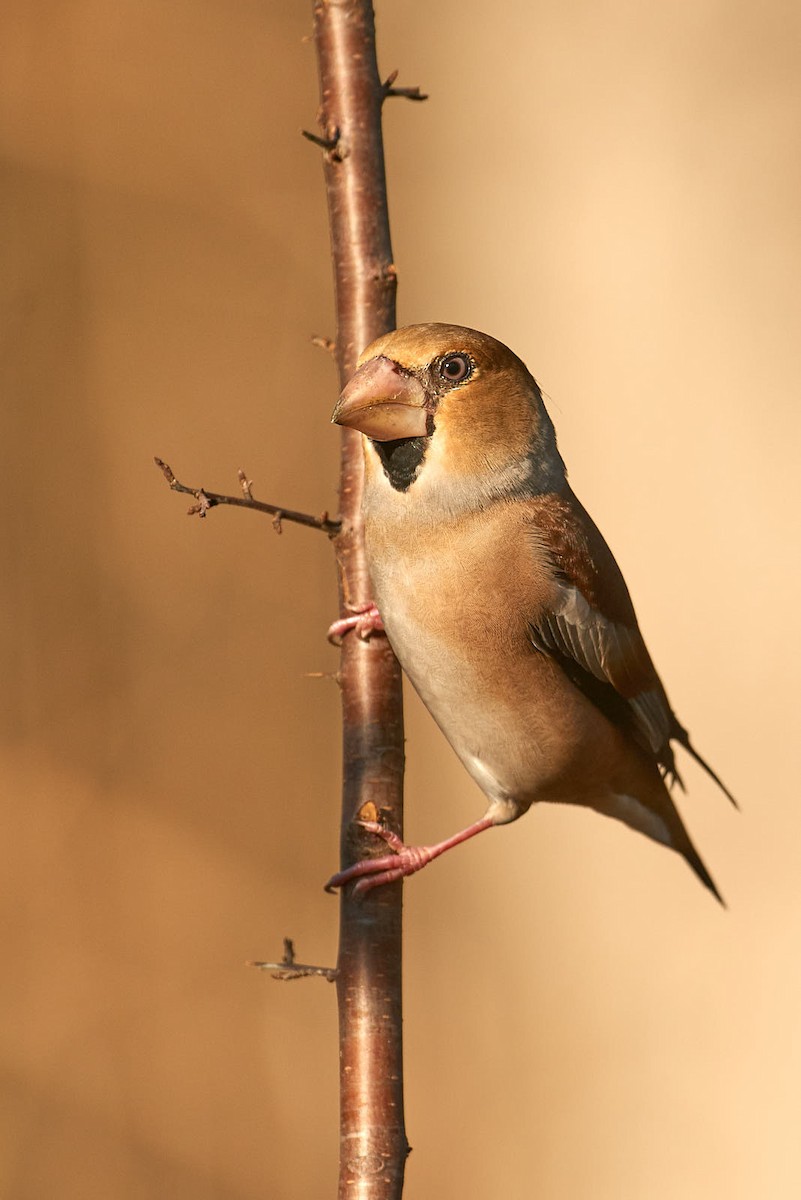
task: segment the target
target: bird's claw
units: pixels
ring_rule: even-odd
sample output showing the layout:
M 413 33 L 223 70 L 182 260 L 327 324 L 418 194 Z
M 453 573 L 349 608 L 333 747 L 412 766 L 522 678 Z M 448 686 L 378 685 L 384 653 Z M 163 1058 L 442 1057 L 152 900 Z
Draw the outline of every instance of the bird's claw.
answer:
M 360 860 L 348 868 L 333 875 L 325 885 L 325 890 L 331 893 L 353 881 L 352 896 L 362 896 L 376 887 L 399 880 L 418 871 L 429 862 L 432 856 L 428 847 L 407 846 L 398 835 L 377 822 L 367 821 L 357 821 L 359 826 L 383 839 L 393 853 L 373 858 Z
M 368 640 L 375 633 L 384 633 L 384 626 L 379 611 L 374 604 L 370 603 L 354 607 L 351 615 L 338 619 L 332 623 L 327 632 L 327 638 L 332 644 L 337 646 L 341 645 L 344 637 L 349 631 L 354 631 L 361 640 Z

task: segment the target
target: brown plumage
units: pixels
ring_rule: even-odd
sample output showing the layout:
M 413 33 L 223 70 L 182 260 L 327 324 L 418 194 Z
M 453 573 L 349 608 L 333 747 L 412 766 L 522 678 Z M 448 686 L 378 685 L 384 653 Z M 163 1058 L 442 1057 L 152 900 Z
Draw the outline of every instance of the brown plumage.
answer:
M 695 749 L 673 713 L 640 632 L 626 585 L 606 542 L 569 487 L 552 425 L 535 380 L 509 348 L 484 334 L 457 326 L 429 324 L 394 331 L 368 347 L 332 418 L 365 434 L 365 534 L 374 598 L 394 651 L 433 717 L 490 802 L 484 819 L 434 847 L 407 847 L 379 825 L 367 825 L 388 843 L 392 854 L 358 864 L 329 881 L 335 887 L 355 879 L 361 891 L 417 870 L 432 858 L 488 827 L 513 821 L 539 800 L 584 805 L 619 819 L 681 853 L 712 893 L 721 897 L 688 836 L 664 781 L 677 778 L 671 739 L 685 746 L 729 794 Z

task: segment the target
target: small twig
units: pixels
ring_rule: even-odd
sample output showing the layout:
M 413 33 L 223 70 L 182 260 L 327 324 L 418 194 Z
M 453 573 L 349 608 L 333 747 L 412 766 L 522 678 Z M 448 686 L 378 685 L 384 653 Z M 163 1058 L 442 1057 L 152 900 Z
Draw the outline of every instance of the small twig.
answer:
M 193 488 L 180 483 L 176 478 L 170 466 L 156 456 L 154 461 L 161 470 L 172 490 L 194 496 L 197 503 L 189 508 L 188 515 L 197 515 L 204 518 L 209 510 L 218 505 L 227 505 L 253 509 L 274 516 L 273 525 L 277 532 L 281 533 L 281 522 L 285 520 L 321 530 L 331 537 L 337 536 L 341 527 L 341 521 L 335 518 L 330 518 L 326 511 L 318 517 L 309 514 L 298 512 L 272 504 L 255 500 L 252 495 L 252 482 L 248 480 L 244 472 L 240 470 L 239 479 L 243 495 L 239 497 L 214 493 L 201 488 Z
M 297 963 L 295 959 L 294 943 L 290 938 L 284 937 L 284 954 L 282 960 L 276 963 L 257 961 L 248 961 L 246 965 L 262 970 L 273 971 L 272 978 L 281 981 L 290 981 L 301 978 L 310 977 L 322 977 L 331 982 L 335 981 L 338 973 L 336 969 Z
M 387 78 L 382 85 L 383 89 L 383 98 L 398 97 L 402 97 L 414 101 L 424 101 L 428 99 L 428 95 L 421 92 L 419 86 L 411 87 L 393 87 L 400 71 L 394 70 Z

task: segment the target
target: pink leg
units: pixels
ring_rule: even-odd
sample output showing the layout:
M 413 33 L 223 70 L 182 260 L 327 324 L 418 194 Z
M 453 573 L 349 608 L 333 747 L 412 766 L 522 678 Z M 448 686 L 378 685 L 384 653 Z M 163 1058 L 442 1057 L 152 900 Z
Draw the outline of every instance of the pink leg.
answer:
M 364 828 L 382 838 L 394 853 L 371 859 L 365 859 L 334 875 L 325 886 L 325 891 L 332 891 L 355 880 L 353 895 L 362 895 L 375 887 L 390 883 L 417 872 L 439 855 L 493 826 L 491 817 L 485 817 L 445 840 L 432 846 L 406 846 L 399 837 L 376 822 L 357 822 Z
M 351 630 L 355 631 L 358 637 L 363 640 L 368 640 L 373 633 L 384 632 L 384 626 L 379 612 L 376 606 L 371 603 L 353 608 L 353 615 L 336 620 L 330 626 L 327 633 L 328 640 L 335 645 L 340 645 L 345 635 Z

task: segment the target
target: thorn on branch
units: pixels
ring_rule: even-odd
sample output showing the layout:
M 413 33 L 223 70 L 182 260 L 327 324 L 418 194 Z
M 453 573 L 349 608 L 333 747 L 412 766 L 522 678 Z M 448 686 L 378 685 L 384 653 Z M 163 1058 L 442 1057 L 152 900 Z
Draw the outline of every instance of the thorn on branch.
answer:
M 398 78 L 399 71 L 395 69 L 387 78 L 382 85 L 383 93 L 383 99 L 394 97 L 400 97 L 415 101 L 424 101 L 429 98 L 427 94 L 421 92 L 419 86 L 411 87 L 394 87 L 395 80 Z
M 341 137 L 341 130 L 336 126 L 332 132 L 328 132 L 324 135 L 319 135 L 307 130 L 301 130 L 302 136 L 312 143 L 320 147 L 332 161 L 339 162 L 343 161 L 348 155 L 348 149 Z
M 312 335 L 311 340 L 312 344 L 324 350 L 333 356 L 336 356 L 336 342 L 330 338 L 318 335 Z
M 338 687 L 342 688 L 342 678 L 340 672 L 329 672 L 315 671 L 313 672 L 304 672 L 302 677 L 310 679 L 328 679 L 336 683 Z
M 338 973 L 336 968 L 330 968 L 297 963 L 295 959 L 294 942 L 289 938 L 283 938 L 284 952 L 282 960 L 277 963 L 254 961 L 248 961 L 246 965 L 262 970 L 268 970 L 272 972 L 272 978 L 281 981 L 290 981 L 301 978 L 316 976 L 325 978 L 330 982 L 335 982 Z
M 254 499 L 252 493 L 252 483 L 241 469 L 238 473 L 242 496 L 231 496 L 209 492 L 202 488 L 193 488 L 179 482 L 168 464 L 156 456 L 153 460 L 162 472 L 170 488 L 174 491 L 194 496 L 196 502 L 188 511 L 189 515 L 205 517 L 209 509 L 218 505 L 227 505 L 253 509 L 274 516 L 273 525 L 278 533 L 282 533 L 282 522 L 286 520 L 312 528 L 320 529 L 330 537 L 334 537 L 340 532 L 341 520 L 329 517 L 327 510 L 318 517 Z
M 339 138 L 339 131 L 337 130 L 334 136 L 330 138 L 324 137 L 304 129 L 301 132 L 302 136 L 312 143 L 327 151 L 333 150 L 337 145 Z

